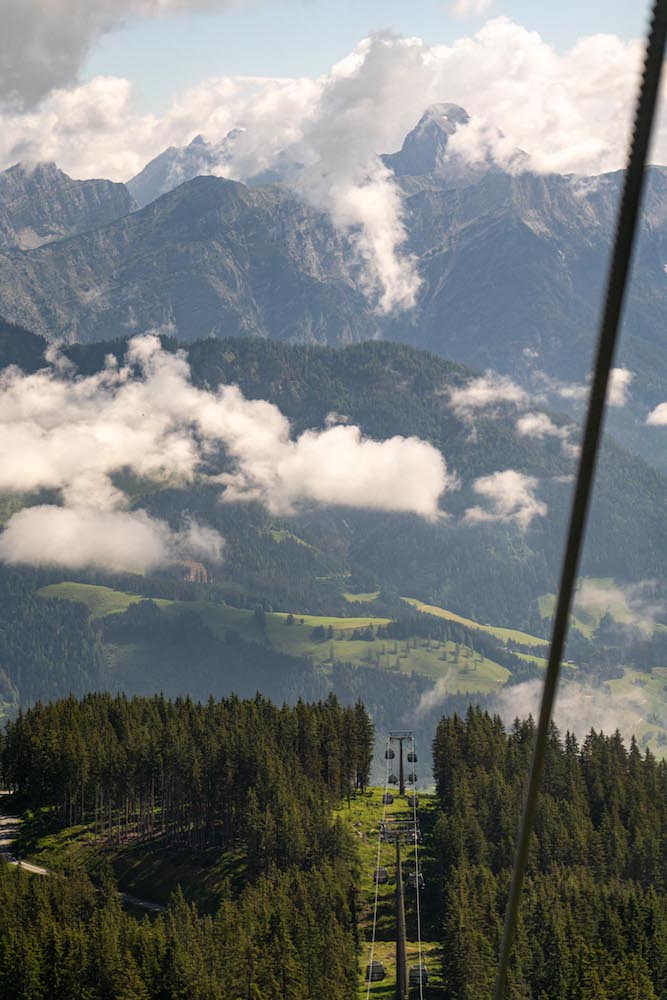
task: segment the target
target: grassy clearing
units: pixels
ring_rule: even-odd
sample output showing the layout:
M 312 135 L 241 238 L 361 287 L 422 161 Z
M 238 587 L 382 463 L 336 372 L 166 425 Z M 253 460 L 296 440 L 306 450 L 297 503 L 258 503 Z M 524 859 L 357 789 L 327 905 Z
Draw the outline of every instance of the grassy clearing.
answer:
M 380 590 L 372 592 L 362 593 L 343 592 L 344 599 L 349 603 L 367 603 L 376 601 L 380 594 Z
M 109 614 L 122 612 L 126 611 L 130 604 L 137 603 L 143 599 L 140 595 L 118 591 L 108 587 L 72 582 L 65 582 L 46 586 L 40 589 L 39 594 L 44 597 L 51 597 L 80 602 L 86 604 L 90 610 L 93 617 L 98 618 Z M 161 607 L 166 607 L 174 602 L 156 598 L 155 603 Z
M 413 598 L 404 598 L 402 599 L 423 613 L 439 617 L 458 623 L 471 630 L 477 630 L 485 632 L 504 642 L 511 640 L 526 646 L 545 646 L 545 640 L 521 631 L 508 628 L 493 626 L 476 622 L 437 606 L 426 604 Z
M 170 847 L 158 842 L 112 845 L 95 843 L 90 826 L 76 826 L 58 829 L 48 811 L 25 814 L 16 846 L 17 853 L 26 860 L 54 871 L 84 869 L 95 881 L 103 865 L 110 863 L 121 889 L 139 898 L 166 905 L 172 893 L 180 886 L 187 900 L 197 903 L 202 912 L 215 912 L 228 883 L 234 892 L 243 888 L 246 870 L 246 858 L 240 850 L 223 852 L 216 848 L 197 850 Z
M 366 967 L 370 957 L 375 891 L 374 874 L 378 861 L 378 829 L 383 815 L 382 788 L 373 788 L 367 795 L 354 798 L 350 807 L 344 806 L 338 813 L 353 828 L 362 868 L 359 886 L 361 905 L 360 931 L 363 944 L 360 962 L 362 984 L 359 990 L 359 997 L 367 996 L 367 985 L 364 980 Z M 419 852 L 426 885 L 420 894 L 423 925 L 422 958 L 426 962 L 434 988 L 439 984 L 438 906 L 435 891 L 435 860 L 429 850 L 429 835 L 437 815 L 437 805 L 434 797 L 420 791 L 419 820 L 424 836 L 424 843 Z M 383 962 L 387 971 L 385 980 L 371 985 L 370 996 L 375 999 L 395 997 L 396 968 L 395 957 L 395 889 L 396 867 L 395 846 L 383 843 L 380 848 L 380 866 L 388 869 L 391 882 L 378 888 L 378 915 L 374 958 Z M 408 964 L 416 964 L 418 959 L 415 896 L 406 886 L 406 911 L 408 942 Z M 412 818 L 405 799 L 401 800 L 396 796 L 393 804 L 386 807 L 386 815 L 404 819 Z M 409 870 L 414 870 L 414 849 L 406 845 L 401 851 L 405 881 Z

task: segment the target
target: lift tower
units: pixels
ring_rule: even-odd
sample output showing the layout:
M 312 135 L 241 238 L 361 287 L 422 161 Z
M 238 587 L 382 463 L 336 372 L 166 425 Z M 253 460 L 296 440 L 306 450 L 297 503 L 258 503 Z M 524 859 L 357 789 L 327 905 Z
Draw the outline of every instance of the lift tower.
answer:
M 389 734 L 389 742 L 399 742 L 399 793 L 402 797 L 405 793 L 405 781 L 404 760 L 403 745 L 404 741 L 413 742 L 413 735 L 412 731 L 394 731 Z

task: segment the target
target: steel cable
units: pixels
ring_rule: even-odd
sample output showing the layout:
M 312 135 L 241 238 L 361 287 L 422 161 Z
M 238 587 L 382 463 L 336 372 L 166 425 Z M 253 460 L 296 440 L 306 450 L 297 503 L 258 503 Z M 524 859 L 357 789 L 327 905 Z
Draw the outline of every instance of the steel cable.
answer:
M 520 899 L 541 783 L 551 721 L 592 488 L 603 422 L 607 389 L 617 341 L 641 202 L 649 144 L 653 127 L 664 57 L 667 26 L 667 0 L 655 0 L 646 50 L 645 61 L 617 224 L 596 354 L 594 370 L 564 557 L 535 743 L 519 832 L 506 912 L 493 1000 L 504 1000 L 518 916 Z
M 412 793 L 413 791 L 413 816 L 415 836 L 414 842 L 415 862 L 416 896 L 416 907 L 417 925 L 418 945 L 419 981 L 419 990 L 420 1000 L 423 1000 L 423 971 L 421 929 L 420 896 L 420 872 L 419 861 L 418 842 L 416 834 L 417 830 L 417 795 L 416 786 L 413 782 Z M 416 749 L 414 737 L 411 742 L 413 757 L 416 758 Z
M 390 740 L 388 739 L 386 743 L 385 759 L 386 767 L 385 782 L 383 796 L 383 805 L 382 818 L 378 834 L 378 845 L 376 865 L 374 875 L 375 885 L 374 908 L 372 935 L 369 962 L 369 968 L 367 971 L 367 987 L 366 1000 L 370 999 L 371 983 L 370 973 L 372 969 L 375 951 L 379 890 L 378 875 L 381 857 L 382 837 L 382 832 L 386 819 L 387 804 L 386 800 L 389 784 L 389 779 L 390 761 L 387 755 L 390 748 Z

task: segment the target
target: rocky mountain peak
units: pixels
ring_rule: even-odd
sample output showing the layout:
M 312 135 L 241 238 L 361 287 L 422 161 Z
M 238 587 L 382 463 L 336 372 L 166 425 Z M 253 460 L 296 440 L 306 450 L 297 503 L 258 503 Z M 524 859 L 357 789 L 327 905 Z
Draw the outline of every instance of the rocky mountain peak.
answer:
M 460 126 L 465 126 L 469 120 L 469 114 L 461 107 L 452 103 L 437 103 L 431 105 L 425 110 L 416 126 L 408 133 L 399 152 L 384 156 L 384 161 L 394 172 L 398 176 L 416 176 L 437 173 L 442 169 L 449 140 Z

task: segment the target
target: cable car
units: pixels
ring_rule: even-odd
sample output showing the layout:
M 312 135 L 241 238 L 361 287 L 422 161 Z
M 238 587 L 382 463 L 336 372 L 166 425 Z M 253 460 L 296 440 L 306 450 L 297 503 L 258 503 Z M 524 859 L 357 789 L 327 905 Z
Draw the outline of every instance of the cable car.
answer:
M 394 796 L 390 792 L 386 792 L 383 796 L 383 804 L 388 805 L 392 804 L 394 801 Z
M 420 888 L 420 890 L 425 888 L 425 883 L 423 875 L 420 871 L 417 875 L 417 873 L 411 870 L 408 875 L 408 884 L 409 888 L 414 889 Z
M 417 754 L 414 752 L 409 752 L 407 756 L 407 759 L 409 763 L 416 763 L 418 760 Z
M 424 964 L 420 965 L 411 966 L 409 972 L 409 983 L 411 986 L 416 985 L 428 985 L 430 980 L 429 974 L 426 966 Z
M 407 779 L 409 783 L 415 784 L 418 780 L 416 772 L 412 771 L 414 772 L 409 773 Z
M 378 867 L 375 871 L 375 883 L 379 885 L 387 884 L 389 881 L 389 877 L 388 870 L 383 867 Z
M 416 808 L 419 804 L 419 800 L 417 795 L 409 795 L 407 798 L 407 803 L 410 808 Z
M 386 975 L 386 971 L 383 963 L 377 960 L 375 960 L 367 964 L 366 976 L 366 980 L 371 982 L 380 981 L 384 979 Z M 418 978 L 415 982 L 419 982 Z
M 388 783 L 393 785 L 397 785 L 399 780 L 396 774 L 392 773 L 391 773 L 388 778 Z
M 396 759 L 395 758 L 395 751 L 390 748 L 386 750 L 385 755 L 385 759 L 390 760 Z

